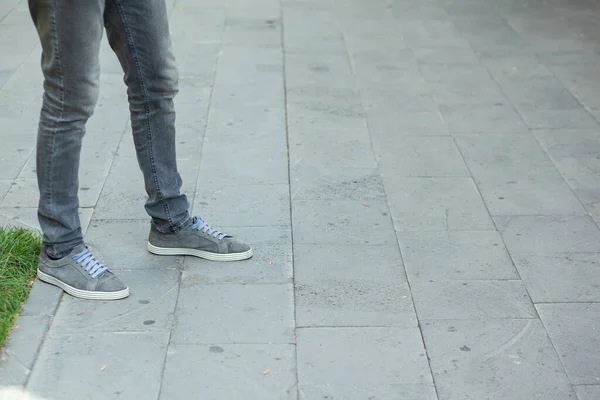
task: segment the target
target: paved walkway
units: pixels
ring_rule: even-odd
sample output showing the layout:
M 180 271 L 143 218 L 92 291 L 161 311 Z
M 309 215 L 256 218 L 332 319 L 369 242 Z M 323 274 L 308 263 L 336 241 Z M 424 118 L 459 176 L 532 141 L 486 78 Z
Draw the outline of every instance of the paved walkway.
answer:
M 600 400 L 600 72 L 600 5 L 595 0 L 252 0 L 171 0 L 173 40 L 181 73 L 181 93 L 177 100 L 180 170 L 195 211 L 213 223 L 254 243 L 256 254 L 250 262 L 219 264 L 194 259 L 151 257 L 144 248 L 149 225 L 143 207 L 144 193 L 129 131 L 126 100 L 119 67 L 108 46 L 102 48 L 102 94 L 86 138 L 81 175 L 81 213 L 90 245 L 132 288 L 131 298 L 118 302 L 91 302 L 74 299 L 45 284 L 37 283 L 0 361 L 0 400 L 15 399 L 24 387 L 29 399 L 362 399 L 442 400 L 467 399 Z M 5 0 L 0 5 L 0 214 L 6 222 L 35 225 L 36 188 L 33 151 L 40 97 L 39 47 L 24 1 Z

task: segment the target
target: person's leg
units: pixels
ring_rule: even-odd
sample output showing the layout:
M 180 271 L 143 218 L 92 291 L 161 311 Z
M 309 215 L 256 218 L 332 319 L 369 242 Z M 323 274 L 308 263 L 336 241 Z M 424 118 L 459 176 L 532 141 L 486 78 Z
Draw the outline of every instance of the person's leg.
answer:
M 252 256 L 252 250 L 249 246 L 215 230 L 198 217 L 190 218 L 188 212 L 189 205 L 186 196 L 180 193 L 182 182 L 177 170 L 176 155 L 174 97 L 177 92 L 178 76 L 171 48 L 167 11 L 164 0 L 106 0 L 105 26 L 109 40 L 122 65 L 127 83 L 134 139 L 139 163 L 142 170 L 149 199 L 146 205 L 146 210 L 153 220 L 148 246 L 150 252 L 161 255 L 191 255 L 218 261 L 230 261 L 246 259 Z
M 53 258 L 61 258 L 84 241 L 78 215 L 78 176 L 81 146 L 86 122 L 93 112 L 98 96 L 99 65 L 98 54 L 103 30 L 102 17 L 105 0 L 99 0 L 80 2 L 48 0 L 30 0 L 29 5 L 32 18 L 38 32 L 42 47 L 42 68 L 44 76 L 44 93 L 37 140 L 37 173 L 40 195 L 38 217 L 43 233 L 44 250 Z
M 109 42 L 119 59 L 124 71 L 124 78 L 127 85 L 133 134 L 138 160 L 144 178 L 146 191 L 149 197 L 145 207 L 147 212 L 152 218 L 154 227 L 164 233 L 174 233 L 191 224 L 188 212 L 189 204 L 186 196 L 180 192 L 182 181 L 177 169 L 176 154 L 174 98 L 178 91 L 178 74 L 172 52 L 165 0 L 106 0 L 105 25 Z
M 29 0 L 30 11 L 42 45 L 42 68 L 45 79 L 43 104 L 40 117 L 37 146 L 37 172 L 40 195 L 38 215 L 43 232 L 43 249 L 40 255 L 37 275 L 39 279 L 59 287 L 74 296 L 89 299 L 107 300 L 123 298 L 129 296 L 129 288 L 95 259 L 89 248 L 84 245 L 78 214 L 78 174 L 82 141 L 86 122 L 93 112 L 98 95 L 99 67 L 98 55 L 103 29 L 104 0 L 75 1 L 65 0 Z

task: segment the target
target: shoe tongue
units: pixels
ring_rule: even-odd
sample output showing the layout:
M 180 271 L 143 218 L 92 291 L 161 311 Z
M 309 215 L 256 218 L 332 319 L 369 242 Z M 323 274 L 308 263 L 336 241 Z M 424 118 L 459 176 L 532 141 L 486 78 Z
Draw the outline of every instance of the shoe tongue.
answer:
M 77 246 L 72 250 L 71 255 L 76 255 L 81 253 L 87 250 L 88 249 L 86 245 L 85 244 L 81 244 Z

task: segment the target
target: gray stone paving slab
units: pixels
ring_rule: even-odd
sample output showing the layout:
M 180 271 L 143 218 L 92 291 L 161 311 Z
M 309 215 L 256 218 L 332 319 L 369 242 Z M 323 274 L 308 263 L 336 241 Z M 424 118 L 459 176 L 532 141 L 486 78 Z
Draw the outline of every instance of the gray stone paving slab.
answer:
M 129 112 L 127 103 L 123 100 L 120 100 L 116 99 L 100 99 L 96 107 L 94 115 L 88 122 L 86 126 L 86 132 L 105 131 L 113 132 L 114 131 L 123 132 L 123 128 L 128 125 Z M 81 152 L 94 150 L 86 143 L 90 143 L 87 134 L 84 138 L 84 145 Z M 109 144 L 117 144 L 119 139 L 108 139 Z M 99 134 L 97 139 L 106 139 L 106 135 Z M 131 135 L 131 129 L 127 132 Z
M 4 78 L 0 88 L 6 85 L 16 71 L 23 63 L 36 47 L 38 40 L 35 36 L 31 36 L 31 32 L 25 32 L 30 30 L 30 23 L 23 24 L 22 31 L 18 34 L 12 35 L 13 30 L 18 30 L 17 25 L 13 24 L 9 25 L 3 24 L 0 25 L 0 50 L 5 56 L 0 63 L 0 71 L 2 71 Z
M 326 246 L 304 245 L 294 245 L 294 277 L 296 293 L 296 319 L 298 327 L 365 326 L 400 326 L 415 327 L 417 323 L 411 295 L 399 252 L 396 245 L 369 246 L 365 245 L 332 245 Z
M 383 178 L 408 177 L 468 177 L 469 173 L 452 137 L 409 137 L 397 136 L 392 138 L 374 138 L 374 146 Z
M 317 8 L 313 11 L 309 6 L 291 4 L 283 9 L 284 39 L 286 54 L 297 53 L 306 53 L 319 55 L 326 54 L 346 54 L 346 49 L 342 34 L 335 24 L 332 24 L 332 16 L 329 10 L 321 10 Z M 308 17 L 312 21 L 311 29 L 306 29 L 305 23 Z
M 381 201 L 373 201 L 365 202 L 348 200 L 330 201 L 306 200 L 308 201 L 296 201 L 292 204 L 294 244 L 388 244 L 395 243 L 396 239 L 389 215 L 387 204 Z
M 168 333 L 81 333 L 66 335 L 49 335 L 43 346 L 37 363 L 31 375 L 27 390 L 32 397 L 65 399 L 70 398 L 105 399 L 113 397 L 132 398 L 158 398 L 161 376 L 169 338 Z
M 286 79 L 286 88 L 291 89 L 297 87 L 315 85 L 340 88 L 353 88 L 355 84 L 355 77 L 353 73 L 349 58 L 347 56 L 335 54 L 315 60 L 311 55 L 293 54 L 285 55 L 286 65 L 285 73 Z
M 208 113 L 208 106 L 210 102 L 214 87 L 214 82 L 212 77 L 210 82 L 204 82 L 201 78 L 194 76 L 188 77 L 184 76 L 179 79 L 180 90 L 174 100 L 175 104 L 175 109 L 177 113 L 177 123 L 184 123 L 190 125 L 196 122 L 199 117 L 205 118 Z M 193 106 L 193 112 L 189 111 Z
M 600 84 L 593 73 L 595 64 L 589 64 L 583 60 L 575 58 L 574 62 L 579 61 L 581 62 L 574 65 L 552 65 L 551 69 L 555 74 L 568 89 L 587 110 L 598 120 L 600 107 L 600 97 L 598 94 L 598 88 L 600 88 Z M 566 53 L 568 57 L 573 53 Z M 598 53 L 593 52 L 594 57 Z
M 217 64 L 220 45 L 216 43 L 190 40 L 184 41 L 175 41 L 173 44 L 173 50 L 177 63 L 179 73 L 182 78 L 193 77 L 202 81 L 208 85 L 212 85 Z
M 532 255 L 514 254 L 512 256 L 520 275 L 523 280 L 534 303 L 557 302 L 600 302 L 600 293 L 598 289 L 600 285 L 600 253 L 564 253 L 560 254 Z
M 598 171 L 600 171 L 600 161 L 595 157 L 552 157 L 556 166 L 584 206 L 591 214 L 595 219 L 600 213 L 600 204 L 597 200 L 600 195 L 600 179 Z
M 222 135 L 235 140 L 234 137 L 255 137 L 259 138 L 263 136 L 285 137 L 285 116 L 284 111 L 281 107 L 271 108 L 260 106 L 248 106 L 238 104 L 233 108 L 234 112 L 227 108 L 211 107 L 207 130 L 211 134 Z
M 86 242 L 93 250 L 95 255 L 107 266 L 112 269 L 140 270 L 172 268 L 179 269 L 183 262 L 183 257 L 153 255 L 147 251 L 147 242 L 151 224 L 149 217 L 147 220 L 92 220 L 85 237 Z
M 144 207 L 148 196 L 145 191 L 142 174 L 137 160 L 134 153 L 128 151 L 129 155 L 125 156 L 119 155 L 115 157 L 101 194 L 94 212 L 94 218 L 99 219 L 149 219 Z M 199 165 L 199 159 L 184 156 L 178 158 L 178 169 L 183 180 L 182 193 L 188 194 L 188 200 L 193 202 L 193 196 Z M 188 153 L 194 149 L 184 149 L 180 145 L 181 153 Z M 127 141 L 131 138 L 123 137 L 123 141 Z
M 235 110 L 239 108 L 261 107 L 266 110 L 256 110 L 255 118 L 260 117 L 263 112 L 269 109 L 274 109 L 281 108 L 284 99 L 283 80 L 281 73 L 282 66 L 278 64 L 261 64 L 256 67 L 261 76 L 253 77 L 251 81 L 241 81 L 239 79 L 230 79 L 221 81 L 221 76 L 217 74 L 217 82 L 215 85 L 211 101 L 211 106 L 223 110 Z M 236 68 L 232 66 L 230 75 L 235 76 L 239 73 L 239 64 Z M 261 96 L 256 96 L 256 92 L 261 92 Z M 270 134 L 276 134 L 276 131 L 271 131 Z M 247 110 L 245 114 L 249 114 Z
M 600 168 L 600 163 L 597 159 L 597 155 L 600 150 L 598 143 L 600 136 L 599 130 L 561 130 L 559 131 L 537 131 L 535 135 L 554 163 L 556 167 L 564 177 L 586 209 L 594 215 L 599 214 L 600 210 L 597 200 L 600 195 L 598 172 Z
M 446 231 L 444 232 L 398 232 L 398 239 L 408 275 L 413 279 L 424 279 L 479 280 L 485 279 L 504 280 L 516 280 L 520 279 L 518 274 L 499 234 L 494 231 L 479 231 L 475 232 L 459 231 Z
M 191 135 L 195 134 L 197 138 L 202 132 L 202 138 L 207 124 L 207 109 L 208 105 L 205 105 L 199 102 L 197 103 L 181 103 L 176 101 L 176 106 L 175 104 L 177 114 L 176 127 L 177 135 L 186 131 L 188 131 Z
M 455 230 L 490 230 L 494 229 L 493 223 L 474 183 L 471 178 L 417 178 L 383 180 L 396 231 L 432 231 Z
M 442 73 L 443 79 L 431 82 L 431 77 L 428 78 L 428 86 L 432 97 L 443 111 L 444 118 L 451 118 L 453 113 L 457 113 L 469 111 L 472 106 L 478 109 L 490 109 L 490 113 L 495 112 L 499 114 L 507 111 L 510 107 L 505 97 L 486 73 L 478 68 L 474 69 L 468 68 L 464 68 L 465 75 L 469 74 L 473 76 L 474 82 L 469 84 L 470 86 L 457 84 L 454 79 L 461 83 L 466 76 L 455 76 L 457 71 L 443 67 L 440 72 L 437 68 L 433 70 L 437 73 Z M 421 67 L 426 71 L 422 73 L 426 76 L 432 73 L 429 67 Z M 500 123 L 499 127 L 509 128 L 512 126 L 501 125 Z M 452 73 L 445 76 L 449 69 Z M 488 129 L 495 129 L 491 125 Z M 465 125 L 469 121 L 464 121 Z
M 10 208 L 4 208 L 0 207 L 0 217 L 4 217 L 13 221 L 16 223 L 21 224 L 29 228 L 40 230 L 37 213 L 37 208 L 22 208 L 18 207 Z M 78 212 L 83 232 L 87 230 L 91 220 L 93 209 L 89 208 L 80 208 Z
M 0 180 L 0 203 L 1 205 L 4 198 L 10 189 L 13 182 L 12 180 Z
M 16 179 L 10 187 L 0 206 L 4 208 L 16 208 L 14 207 L 32 208 L 37 207 L 39 200 L 39 192 L 37 183 L 37 179 Z
M 402 20 L 402 29 L 404 40 L 412 47 L 445 47 L 468 48 L 469 44 L 461 35 L 451 21 L 446 18 L 441 20 L 422 18 L 411 20 L 408 16 Z M 403 9 L 399 14 L 394 14 L 397 17 L 407 11 Z
M 374 88 L 364 81 L 360 81 L 361 88 L 360 92 L 363 100 L 363 104 L 367 112 L 374 112 L 392 114 L 399 111 L 406 113 L 415 112 L 437 112 L 438 108 L 432 97 L 423 87 L 419 88 L 412 88 L 404 83 L 401 91 L 389 86 L 383 88 L 377 87 Z M 378 74 L 376 76 L 380 77 L 382 75 Z
M 492 133 L 507 132 L 518 133 L 527 130 L 523 122 L 520 115 L 510 106 L 503 103 L 500 99 L 497 103 L 480 106 L 456 107 L 442 107 L 441 111 L 445 121 L 448 126 L 451 133 Z
M 542 146 L 552 159 L 558 159 L 562 157 L 573 157 L 577 158 L 596 157 L 600 151 L 600 129 L 591 129 L 589 130 L 561 130 L 535 131 L 534 134 Z
M 10 386 L 19 387 L 25 384 L 37 358 L 40 344 L 43 340 L 49 325 L 51 317 L 47 315 L 43 316 L 20 316 L 13 326 L 11 333 L 0 354 L 0 395 L 3 399 L 3 389 Z
M 576 71 L 580 68 L 589 68 L 594 66 L 600 59 L 598 53 L 588 50 L 586 51 L 575 51 L 553 52 L 546 53 L 540 52 L 537 53 L 540 58 L 546 63 L 559 79 L 561 74 L 556 71 L 573 72 L 571 71 Z
M 169 347 L 160 397 L 161 400 L 180 399 L 184 398 L 195 399 L 205 398 L 229 400 L 238 399 L 258 399 L 289 400 L 296 399 L 296 377 L 295 346 L 287 344 L 215 344 L 190 345 L 176 344 Z
M 575 399 L 575 395 L 557 355 L 541 323 L 537 320 L 489 320 L 481 321 L 455 320 L 453 321 L 425 321 L 422 325 L 423 333 L 438 393 L 440 399 L 494 398 L 503 399 Z
M 93 302 L 79 299 L 68 296 L 64 296 L 53 320 L 51 330 L 53 334 L 92 332 L 169 332 L 172 327 L 179 288 L 180 272 L 172 268 L 141 270 L 122 270 L 114 268 L 111 271 L 130 287 L 131 293 L 129 297 L 118 302 L 111 301 L 99 302 Z
M 347 39 L 354 73 L 362 84 L 361 78 L 370 79 L 377 79 L 378 83 L 381 78 L 394 77 L 405 83 L 414 78 L 414 82 L 421 83 L 422 81 L 419 76 L 409 76 L 408 72 L 417 71 L 418 67 L 414 58 L 414 50 L 402 45 L 398 38 L 394 38 L 394 46 L 390 47 L 387 43 L 383 43 L 380 37 L 374 38 L 369 42 L 369 46 L 362 48 L 354 48 L 352 41 L 361 37 L 353 37 L 352 34 L 346 34 L 346 41 Z M 368 85 L 373 89 L 377 88 L 385 90 L 393 87 L 394 80 L 390 79 L 390 86 L 381 85 Z
M 470 280 L 461 281 L 457 280 L 410 280 L 416 309 L 420 319 L 426 320 L 431 319 L 474 319 L 483 320 L 487 319 L 536 318 L 536 312 L 525 287 L 520 280 L 480 280 L 476 281 Z
M 397 105 L 396 112 L 418 111 L 423 112 L 436 111 L 436 104 L 430 102 L 431 89 L 420 75 L 419 68 L 415 61 L 408 58 L 413 56 L 411 49 L 397 49 L 403 53 L 390 59 L 385 58 L 390 49 L 383 49 L 376 52 L 353 53 L 354 72 L 358 86 L 364 94 L 366 106 L 385 95 L 387 100 L 391 103 L 387 110 Z M 379 63 L 373 64 L 373 59 L 383 58 Z M 391 97 L 391 91 L 399 95 Z M 383 101 L 377 105 L 384 106 Z M 393 117 L 388 114 L 387 118 Z M 374 98 L 377 94 L 378 98 Z
M 510 85 L 503 85 L 503 91 L 515 106 L 519 110 L 536 110 L 540 109 L 547 110 L 575 110 L 581 108 L 581 104 L 554 78 L 556 82 L 552 82 L 548 84 L 525 86 L 520 82 Z
M 123 135 L 123 128 L 126 126 L 124 121 L 119 129 L 112 131 L 105 129 L 88 126 L 81 155 L 82 162 L 80 166 L 79 175 L 80 179 L 79 200 L 80 207 L 93 207 L 97 204 L 100 194 L 113 161 L 114 156 L 120 141 Z M 37 193 L 36 158 L 36 151 L 34 150 L 19 175 L 18 179 L 27 183 L 27 191 Z M 32 207 L 37 206 L 37 202 L 34 203 Z
M 376 136 L 385 137 L 391 135 L 400 135 L 404 134 L 413 135 L 432 135 L 436 136 L 441 135 L 448 134 L 448 129 L 439 111 L 435 112 L 408 113 L 404 113 L 399 109 L 393 114 L 388 114 L 380 111 L 368 110 L 366 114 L 368 128 L 371 135 Z
M 600 304 L 596 303 L 564 304 L 541 304 L 535 305 L 554 345 L 570 379 L 573 384 L 600 384 L 600 365 L 597 361 L 600 356 L 600 349 L 597 344 L 600 340 Z
M 284 100 L 283 80 L 281 73 L 282 66 L 278 64 L 261 64 L 256 67 L 259 71 L 261 75 L 253 78 L 249 81 L 242 81 L 238 79 L 230 79 L 226 80 L 219 75 L 216 76 L 216 81 L 212 96 L 212 106 L 226 109 L 231 106 L 241 106 L 250 107 L 255 106 L 275 108 L 280 107 Z M 238 63 L 230 68 L 229 74 L 234 76 L 240 73 L 240 68 Z M 256 92 L 261 92 L 261 96 L 256 96 Z
M 174 101 L 178 118 L 176 122 L 181 123 L 192 124 L 193 118 L 199 115 L 206 116 L 208 112 L 208 108 L 213 91 L 213 81 L 207 83 L 195 76 L 189 77 L 183 76 L 180 80 L 179 84 L 181 87 Z M 193 106 L 197 106 L 193 114 L 187 113 L 185 109 L 180 111 L 179 107 L 184 106 Z
M 588 216 L 579 217 L 569 216 L 509 216 L 507 217 L 493 217 L 510 253 L 537 254 L 592 252 L 600 252 L 600 230 Z
M 365 114 L 357 99 L 352 99 L 350 103 L 333 102 L 329 99 L 320 98 L 313 101 L 296 102 L 287 104 L 288 120 L 288 130 L 291 137 L 299 132 L 310 132 L 316 129 L 322 130 L 339 131 L 343 131 L 360 129 L 364 131 L 365 121 L 364 123 Z M 345 138 L 341 134 L 338 139 Z
M 599 125 L 597 121 L 590 115 L 588 111 L 582 108 L 571 110 L 537 110 L 527 111 L 521 110 L 520 112 L 528 127 L 532 129 L 597 129 Z
M 360 140 L 368 142 L 368 135 L 364 118 L 365 114 L 358 92 L 353 89 L 344 89 L 330 88 L 326 86 L 309 86 L 303 88 L 301 93 L 297 90 L 290 95 L 295 99 L 287 104 L 288 126 L 288 132 L 290 140 L 313 139 L 329 139 L 329 145 L 347 142 L 353 140 Z M 290 150 L 294 150 L 295 144 Z M 333 132 L 337 132 L 334 137 Z
M 22 0 L 9 0 L 7 1 L 2 3 L 0 7 L 0 22 L 2 22 L 6 17 L 6 16 L 10 14 L 21 1 Z
M 101 73 L 116 74 L 122 74 L 123 72 L 122 68 L 119 61 L 111 47 L 105 34 L 101 42 L 99 56 L 100 65 L 100 69 Z
M 275 12 L 264 15 L 264 19 L 227 18 L 226 26 L 221 40 L 225 44 L 235 43 L 236 45 L 245 44 L 252 46 L 260 45 L 265 46 L 276 46 L 281 44 L 281 28 L 277 21 L 279 14 L 277 9 Z
M 31 134 L 32 138 L 37 131 L 37 121 L 41 106 L 40 96 L 35 99 L 20 98 L 17 94 L 11 94 L 5 93 L 3 89 L 0 93 L 0 104 L 2 107 L 0 110 L 0 117 L 4 124 L 9 124 L 10 129 L 14 129 L 15 132 L 21 132 L 18 137 L 21 141 L 20 144 L 23 144 L 22 140 L 27 134 Z M 14 136 L 10 136 L 8 139 L 14 139 Z M 14 79 L 14 74 L 11 78 Z M 11 81 L 9 80 L 7 84 Z
M 304 328 L 297 330 L 297 350 L 299 387 L 328 384 L 333 385 L 346 385 L 350 382 L 357 386 L 400 384 L 431 384 L 432 380 L 419 329 L 415 328 Z
M 340 168 L 340 167 L 357 168 L 374 168 L 377 166 L 371 150 L 371 144 L 368 140 L 365 128 L 365 133 L 364 137 L 355 137 L 353 134 L 346 137 L 336 137 L 328 132 L 318 136 L 316 134 L 312 135 L 295 136 L 290 139 L 290 163 L 294 168 L 300 166 L 314 166 Z
M 12 135 L 3 140 L 3 145 L 0 151 L 0 162 L 3 166 L 0 170 L 0 179 L 5 180 L 14 180 L 22 169 L 31 153 L 35 141 L 33 133 L 36 131 L 32 130 L 26 134 Z M 22 132 L 18 119 L 9 119 L 0 117 L 0 129 L 4 132 Z
M 341 400 L 355 400 L 370 399 L 393 400 L 438 400 L 434 386 L 430 384 L 388 384 L 338 385 L 324 384 L 322 385 L 303 386 L 299 388 L 300 400 L 324 399 Z
M 575 390 L 577 395 L 578 400 L 594 400 L 600 398 L 600 385 L 587 385 L 583 386 L 575 386 Z
M 290 170 L 291 186 L 291 193 L 293 201 L 310 200 L 362 200 L 366 201 L 373 200 L 380 201 L 385 200 L 385 193 L 378 169 L 350 168 L 334 168 L 314 166 L 299 166 Z
M 465 47 L 417 47 L 415 50 L 415 57 L 418 63 L 427 65 L 428 64 L 459 65 L 479 65 L 479 59 L 472 49 Z
M 139 165 L 133 153 L 131 156 L 116 156 L 112 165 L 94 212 L 94 218 L 101 219 L 140 219 L 149 218 L 144 208 L 144 205 L 148 197 L 144 188 L 142 173 L 139 169 Z
M 447 12 L 451 15 L 454 25 L 469 42 L 473 48 L 477 51 L 486 45 L 489 47 L 511 47 L 524 46 L 525 44 L 523 40 L 494 9 L 485 3 L 468 1 L 470 2 L 454 2 L 445 6 Z M 475 17 L 469 14 L 475 10 L 484 11 Z
M 283 284 L 265 284 L 243 285 L 236 284 L 220 285 L 198 285 L 186 282 L 181 286 L 176 315 L 176 323 L 172 333 L 171 342 L 187 344 L 212 343 L 293 343 L 294 339 L 293 290 L 291 285 Z
M 269 226 L 290 224 L 290 211 L 289 188 L 288 184 L 266 185 L 245 185 L 229 186 L 226 181 L 223 186 L 203 186 L 200 179 L 197 188 L 194 207 L 195 212 L 200 214 L 210 224 L 220 224 L 217 226 Z M 241 197 L 244 201 L 240 202 Z
M 500 183 L 526 179 L 558 179 L 560 175 L 552 162 L 533 136 L 527 135 L 456 135 L 456 141 L 474 178 L 479 182 Z
M 283 131 L 280 137 L 266 137 L 255 138 L 251 141 L 243 137 L 229 137 L 227 141 L 224 137 L 214 138 L 208 135 L 205 140 L 198 179 L 206 184 L 217 185 L 225 182 L 230 185 L 247 184 L 283 184 L 288 182 L 287 163 L 287 154 L 285 150 L 285 137 Z
M 509 55 L 493 58 L 485 57 L 481 60 L 489 72 L 503 89 L 516 89 L 516 84 L 520 84 L 523 89 L 530 89 L 536 87 L 546 87 L 561 88 L 562 84 L 555 78 L 552 72 L 534 53 L 527 55 L 523 54 L 519 56 Z
M 225 22 L 226 14 L 226 10 L 223 8 L 212 7 L 199 10 L 192 8 L 189 2 L 177 4 L 171 15 L 170 30 L 173 42 L 185 42 L 191 37 L 201 38 L 205 41 L 218 42 L 221 40 Z
M 505 103 L 506 99 L 499 88 L 486 69 L 479 65 L 421 65 L 419 69 L 421 75 L 426 82 L 429 89 L 434 99 L 442 107 L 450 111 L 463 111 L 467 110 L 472 106 L 486 104 L 490 107 L 493 105 L 499 107 Z
M 290 226 L 250 227 L 218 227 L 225 232 L 247 241 L 252 245 L 254 254 L 251 259 L 233 263 L 212 262 L 194 257 L 186 257 L 184 262 L 185 268 L 182 273 L 182 280 L 187 284 L 227 284 L 231 283 L 242 284 L 269 283 L 291 283 L 293 274 L 291 230 Z
M 510 180 L 506 182 L 491 183 L 487 181 L 478 181 L 478 187 L 491 215 L 583 215 L 586 211 L 563 177 L 558 178 L 538 179 L 534 178 Z
M 55 286 L 44 283 L 36 280 L 33 285 L 27 300 L 22 309 L 20 315 L 23 316 L 53 316 L 55 313 L 60 300 L 63 294 L 62 290 Z
M 301 103 L 310 102 L 311 100 L 318 101 L 327 100 L 333 102 L 347 103 L 356 106 L 359 102 L 359 90 L 353 86 L 351 87 L 337 87 L 323 83 L 322 84 L 299 85 L 292 87 L 287 87 L 286 92 L 287 97 L 291 103 Z
M 0 88 L 9 80 L 12 75 L 12 71 L 8 72 L 9 71 L 0 71 Z

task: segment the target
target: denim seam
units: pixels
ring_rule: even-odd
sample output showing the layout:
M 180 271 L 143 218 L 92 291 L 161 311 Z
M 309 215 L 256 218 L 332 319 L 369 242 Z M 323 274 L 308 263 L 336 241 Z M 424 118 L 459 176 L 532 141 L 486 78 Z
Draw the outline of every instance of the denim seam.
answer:
M 54 182 L 53 181 L 53 169 L 55 156 L 54 152 L 56 144 L 56 137 L 59 125 L 63 119 L 65 103 L 64 76 L 60 59 L 59 42 L 59 37 L 56 24 L 57 2 L 52 0 L 52 28 L 54 35 L 54 49 L 57 63 L 57 67 L 60 83 L 60 113 L 58 118 L 55 123 L 52 133 L 51 155 L 48 162 L 49 180 L 50 193 L 48 194 L 49 202 L 49 208 L 52 209 L 53 199 L 52 195 Z M 41 194 L 40 198 L 42 198 Z
M 128 26 L 127 18 L 123 10 L 122 4 L 120 0 L 113 0 L 118 9 L 122 24 L 126 34 L 130 50 L 135 63 L 135 67 L 139 78 L 140 90 L 142 94 L 143 98 L 146 115 L 146 120 L 149 155 L 154 181 L 159 199 L 162 201 L 163 205 L 169 224 L 173 231 L 173 222 L 167 202 L 164 200 L 158 181 L 153 153 L 152 128 L 150 121 L 150 110 L 146 88 L 134 41 Z

